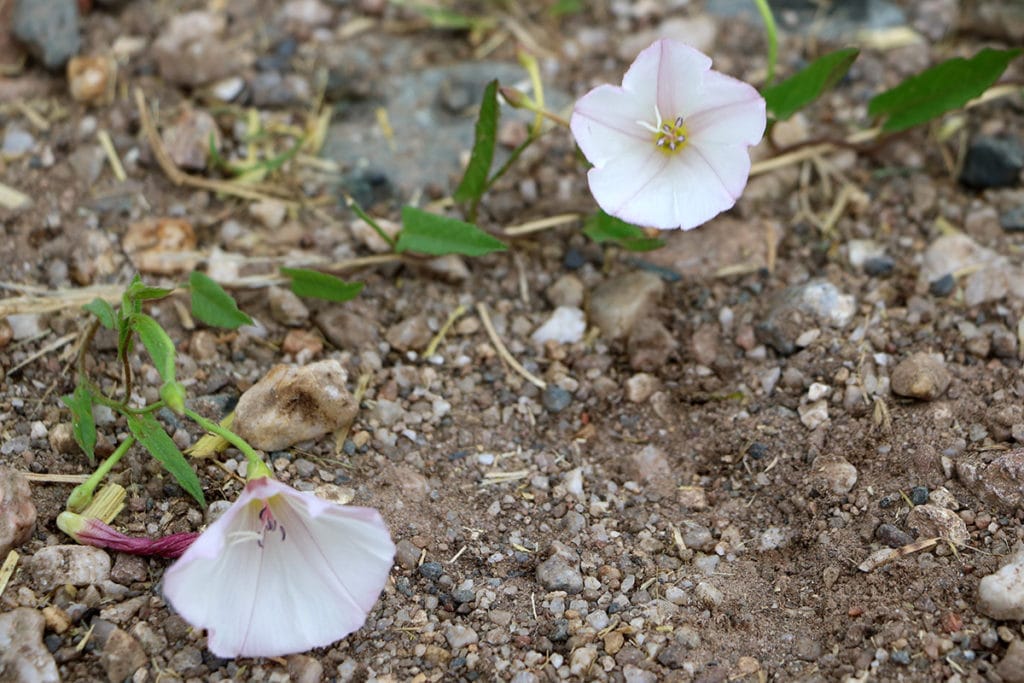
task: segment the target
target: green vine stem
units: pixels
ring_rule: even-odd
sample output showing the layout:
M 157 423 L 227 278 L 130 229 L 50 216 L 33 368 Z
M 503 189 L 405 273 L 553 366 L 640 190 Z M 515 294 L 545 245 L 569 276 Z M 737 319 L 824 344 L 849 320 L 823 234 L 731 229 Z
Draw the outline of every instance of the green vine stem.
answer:
M 79 513 L 92 501 L 95 490 L 102 480 L 127 452 L 135 442 L 134 436 L 128 436 L 97 468 L 91 476 L 84 482 L 75 487 L 69 496 L 67 503 L 67 509 L 72 512 Z
M 224 439 L 244 454 L 248 461 L 250 474 L 254 471 L 262 471 L 266 466 L 257 452 L 242 438 L 230 430 L 214 422 L 203 417 L 187 407 L 184 414 L 197 423 L 206 431 Z

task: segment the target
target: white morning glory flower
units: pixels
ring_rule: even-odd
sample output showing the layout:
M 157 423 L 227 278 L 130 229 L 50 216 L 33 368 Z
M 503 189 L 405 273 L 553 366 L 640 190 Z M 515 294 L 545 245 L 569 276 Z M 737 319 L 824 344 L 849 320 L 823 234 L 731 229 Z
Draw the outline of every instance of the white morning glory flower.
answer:
M 712 70 L 710 57 L 677 41 L 661 39 L 641 52 L 625 74 L 621 86 L 601 85 L 583 96 L 576 104 L 569 125 L 581 150 L 594 167 L 587 173 L 590 189 L 599 206 L 606 212 L 632 224 L 663 229 L 692 229 L 733 206 L 746 184 L 751 164 L 748 149 L 762 138 L 766 124 L 765 101 L 751 85 Z
M 163 594 L 175 610 L 193 626 L 208 630 L 208 649 L 219 657 L 267 657 L 302 652 L 334 642 L 361 628 L 383 589 L 392 566 L 395 549 L 386 526 L 376 509 L 337 505 L 285 485 L 268 476 L 251 477 L 238 500 L 202 534 L 164 574 Z

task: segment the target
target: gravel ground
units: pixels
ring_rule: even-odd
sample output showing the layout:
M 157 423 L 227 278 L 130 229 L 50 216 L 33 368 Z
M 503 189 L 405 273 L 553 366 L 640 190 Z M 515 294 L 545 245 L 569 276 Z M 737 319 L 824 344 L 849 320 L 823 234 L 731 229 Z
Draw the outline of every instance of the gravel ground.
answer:
M 12 18 L 10 2 L 0 12 L 35 55 L 0 81 L 3 122 L 1 181 L 29 195 L 28 206 L 0 210 L 7 255 L 0 264 L 0 478 L 0 548 L 35 506 L 36 524 L 0 597 L 0 680 L 492 681 L 1024 681 L 1024 554 L 1024 383 L 1020 375 L 1024 303 L 1024 110 L 1019 93 L 952 115 L 940 126 L 829 153 L 753 177 L 737 208 L 694 232 L 665 234 L 666 247 L 639 255 L 588 241 L 578 219 L 512 239 L 509 253 L 468 260 L 382 262 L 343 273 L 367 287 L 346 305 L 301 300 L 268 283 L 277 265 L 335 263 L 380 253 L 383 244 L 343 207 L 346 192 L 389 225 L 404 202 L 427 202 L 448 194 L 471 144 L 473 106 L 487 80 L 524 81 L 514 59 L 517 41 L 537 53 L 555 107 L 602 82 L 617 82 L 634 55 L 657 36 L 679 37 L 712 54 L 717 69 L 758 84 L 765 74 L 764 39 L 755 20 L 730 1 L 602 3 L 556 18 L 539 2 L 489 10 L 499 21 L 470 32 L 434 29 L 410 10 L 376 0 L 180 2 L 126 0 L 29 9 L 46 16 L 47 40 Z M 69 415 L 57 399 L 73 387 L 74 342 L 87 323 L 80 304 L 119 291 L 137 269 L 153 284 L 174 284 L 196 266 L 227 283 L 256 324 L 228 334 L 195 324 L 177 297 L 149 308 L 178 346 L 178 370 L 198 411 L 218 420 L 274 365 L 333 359 L 366 388 L 349 431 L 267 454 L 278 477 L 294 487 L 380 509 L 398 546 L 392 577 L 363 629 L 330 647 L 281 659 L 221 660 L 160 596 L 166 562 L 72 545 L 54 524 L 71 488 L 58 477 L 91 471 L 70 437 Z M 936 61 L 991 45 L 1020 44 L 1024 14 L 999 1 L 894 3 L 878 0 L 815 13 L 794 1 L 781 11 L 783 73 L 860 32 L 864 53 L 835 92 L 773 133 L 778 148 L 836 139 L 866 125 L 869 95 Z M 299 155 L 273 177 L 270 192 L 303 199 L 302 206 L 225 196 L 215 188 L 173 184 L 153 158 L 133 92 L 140 87 L 177 165 L 198 177 L 219 178 L 208 153 L 212 131 L 225 158 L 244 158 L 247 111 L 257 111 L 269 136 L 308 128 L 325 111 L 323 156 Z M 111 475 L 129 491 L 117 528 L 136 535 L 199 530 L 241 490 L 245 459 L 234 452 L 194 462 L 212 506 L 203 511 L 137 448 Z M 555 130 L 529 151 L 484 202 L 480 223 L 495 234 L 539 218 L 594 210 L 570 136 Z M 106 389 L 116 390 L 115 340 L 99 335 L 89 367 Z M 543 389 L 509 367 L 483 324 L 481 303 L 507 351 L 544 384 Z M 123 422 L 99 413 L 101 455 L 127 434 Z M 157 371 L 138 359 L 138 396 L 156 400 Z M 525 121 L 509 114 L 498 136 L 505 152 L 525 133 Z M 185 447 L 201 435 L 196 426 L 167 417 L 173 440 Z M 18 65 L 20 46 L 0 41 L 0 62 Z M 125 168 L 121 181 L 107 160 L 105 135 Z M 73 54 L 92 57 L 66 78 L 63 64 Z M 456 311 L 458 315 L 432 354 L 424 352 Z M 544 328 L 571 341 L 536 341 Z M 767 142 L 753 152 L 759 160 L 775 155 Z M 1006 77 L 1021 82 L 1020 60 Z

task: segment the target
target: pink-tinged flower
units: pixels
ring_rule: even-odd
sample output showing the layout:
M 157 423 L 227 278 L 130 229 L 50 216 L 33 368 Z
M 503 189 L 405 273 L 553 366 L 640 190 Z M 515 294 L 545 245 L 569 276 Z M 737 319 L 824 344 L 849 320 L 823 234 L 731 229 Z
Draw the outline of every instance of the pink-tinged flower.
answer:
M 577 101 L 569 125 L 582 152 L 593 165 L 587 176 L 593 197 L 604 211 L 632 224 L 663 229 L 692 229 L 733 206 L 747 183 L 750 167 L 748 147 L 757 144 L 765 131 L 766 117 L 764 100 L 752 86 L 710 69 L 711 59 L 694 48 L 663 38 L 641 52 L 625 74 L 621 86 L 601 85 Z
M 163 594 L 181 616 L 194 626 L 208 630 L 208 649 L 219 657 L 277 656 L 300 652 L 335 642 L 361 627 L 384 587 L 392 565 L 395 549 L 386 526 L 375 509 L 338 505 L 298 491 L 265 475 L 250 479 L 238 500 L 197 539 L 184 555 L 164 573 Z
M 120 551 L 131 554 L 169 558 L 178 558 L 200 536 L 196 532 L 182 532 L 154 539 L 143 537 L 131 537 L 119 532 L 99 519 L 65 511 L 58 516 L 57 523 L 58 527 L 81 544 Z

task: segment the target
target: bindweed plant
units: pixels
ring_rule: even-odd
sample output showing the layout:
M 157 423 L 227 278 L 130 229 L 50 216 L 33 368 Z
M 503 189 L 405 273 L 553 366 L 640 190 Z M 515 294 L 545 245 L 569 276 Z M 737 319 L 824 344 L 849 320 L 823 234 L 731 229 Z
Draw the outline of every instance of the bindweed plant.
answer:
M 68 501 L 68 511 L 79 513 L 90 503 L 98 484 L 136 442 L 140 443 L 196 501 L 205 506 L 205 500 L 199 480 L 183 454 L 158 421 L 156 415 L 159 410 L 167 408 L 178 414 L 185 414 L 202 423 L 210 422 L 186 408 L 184 387 L 176 378 L 174 342 L 158 322 L 144 311 L 145 304 L 168 297 L 174 290 L 147 285 L 136 275 L 123 294 L 120 307 L 115 309 L 109 302 L 98 298 L 84 307 L 94 317 L 79 347 L 77 380 L 74 392 L 61 398 L 71 412 L 74 439 L 90 461 L 94 463 L 97 434 L 93 413 L 94 406 L 105 406 L 125 419 L 130 434 L 98 467 L 92 476 L 74 489 Z M 187 287 L 191 294 L 191 309 L 194 317 L 207 324 L 232 329 L 253 321 L 237 307 L 233 298 L 207 276 L 197 272 L 192 274 Z M 109 396 L 88 376 L 86 362 L 92 341 L 101 326 L 114 332 L 117 338 L 117 360 L 122 370 L 122 385 L 119 397 Z M 159 389 L 160 401 L 140 406 L 132 404 L 134 381 L 131 362 L 139 341 L 150 356 L 162 383 Z
M 93 407 L 106 406 L 125 419 L 130 433 L 85 482 L 74 489 L 57 525 L 80 543 L 131 553 L 179 559 L 164 574 L 164 597 L 191 625 L 208 630 L 208 648 L 220 657 L 276 656 L 301 652 L 339 640 L 362 626 L 385 584 L 393 562 L 395 548 L 383 519 L 375 509 L 335 504 L 278 482 L 256 451 L 237 435 L 187 408 L 184 385 L 175 376 L 175 349 L 169 334 L 144 310 L 145 304 L 171 295 L 175 290 L 146 286 L 137 275 L 127 288 L 117 309 L 104 300 L 95 300 L 85 307 L 95 317 L 80 346 L 78 379 L 73 393 L 61 398 L 72 412 L 74 438 L 93 462 L 97 436 Z M 93 498 L 99 483 L 136 442 L 145 448 L 201 506 L 207 504 L 198 477 L 156 416 L 164 407 L 189 418 L 237 448 L 248 460 L 246 487 L 233 505 L 201 534 L 189 531 L 154 539 L 127 536 L 108 524 L 122 507 L 123 492 L 108 486 Z M 187 283 L 193 316 L 208 325 L 232 329 L 253 322 L 221 287 L 201 273 L 193 273 Z M 87 375 L 85 359 L 100 325 L 117 334 L 117 359 L 123 369 L 121 396 L 108 396 Z M 160 377 L 159 400 L 145 405 L 132 404 L 132 362 L 138 341 L 146 349 Z M 292 286 L 307 295 L 329 298 L 342 295 L 329 275 L 295 272 Z
M 504 175 L 524 151 L 544 134 L 545 123 L 570 127 L 578 147 L 589 163 L 588 184 L 599 210 L 584 221 L 584 233 L 597 242 L 612 242 L 632 252 L 658 248 L 662 243 L 645 229 L 692 229 L 733 206 L 746 185 L 751 166 L 747 148 L 758 143 L 776 122 L 786 120 L 810 105 L 844 77 L 860 54 L 854 45 L 822 55 L 786 79 L 776 83 L 778 33 L 768 0 L 752 0 L 764 21 L 768 47 L 767 76 L 760 90 L 710 69 L 712 59 L 681 43 L 663 39 L 642 51 L 626 73 L 621 86 L 602 85 L 577 100 L 569 120 L 544 108 L 544 93 L 535 58 L 521 51 L 518 57 L 530 79 L 532 96 L 492 81 L 484 91 L 475 127 L 475 142 L 465 172 L 451 198 L 464 214 L 460 220 L 409 207 L 402 210 L 402 229 L 396 240 L 386 237 L 396 252 L 476 256 L 508 248 L 505 244 L 476 225 L 479 205 L 496 181 Z M 875 125 L 853 136 L 862 142 L 905 131 L 960 108 L 990 89 L 1022 50 L 985 48 L 970 58 L 957 57 L 933 66 L 870 98 L 867 110 Z M 536 114 L 528 136 L 496 171 L 492 170 L 501 102 Z M 469 18 L 459 15 L 465 28 L 481 28 Z M 357 214 L 384 234 L 362 210 L 355 207 Z

